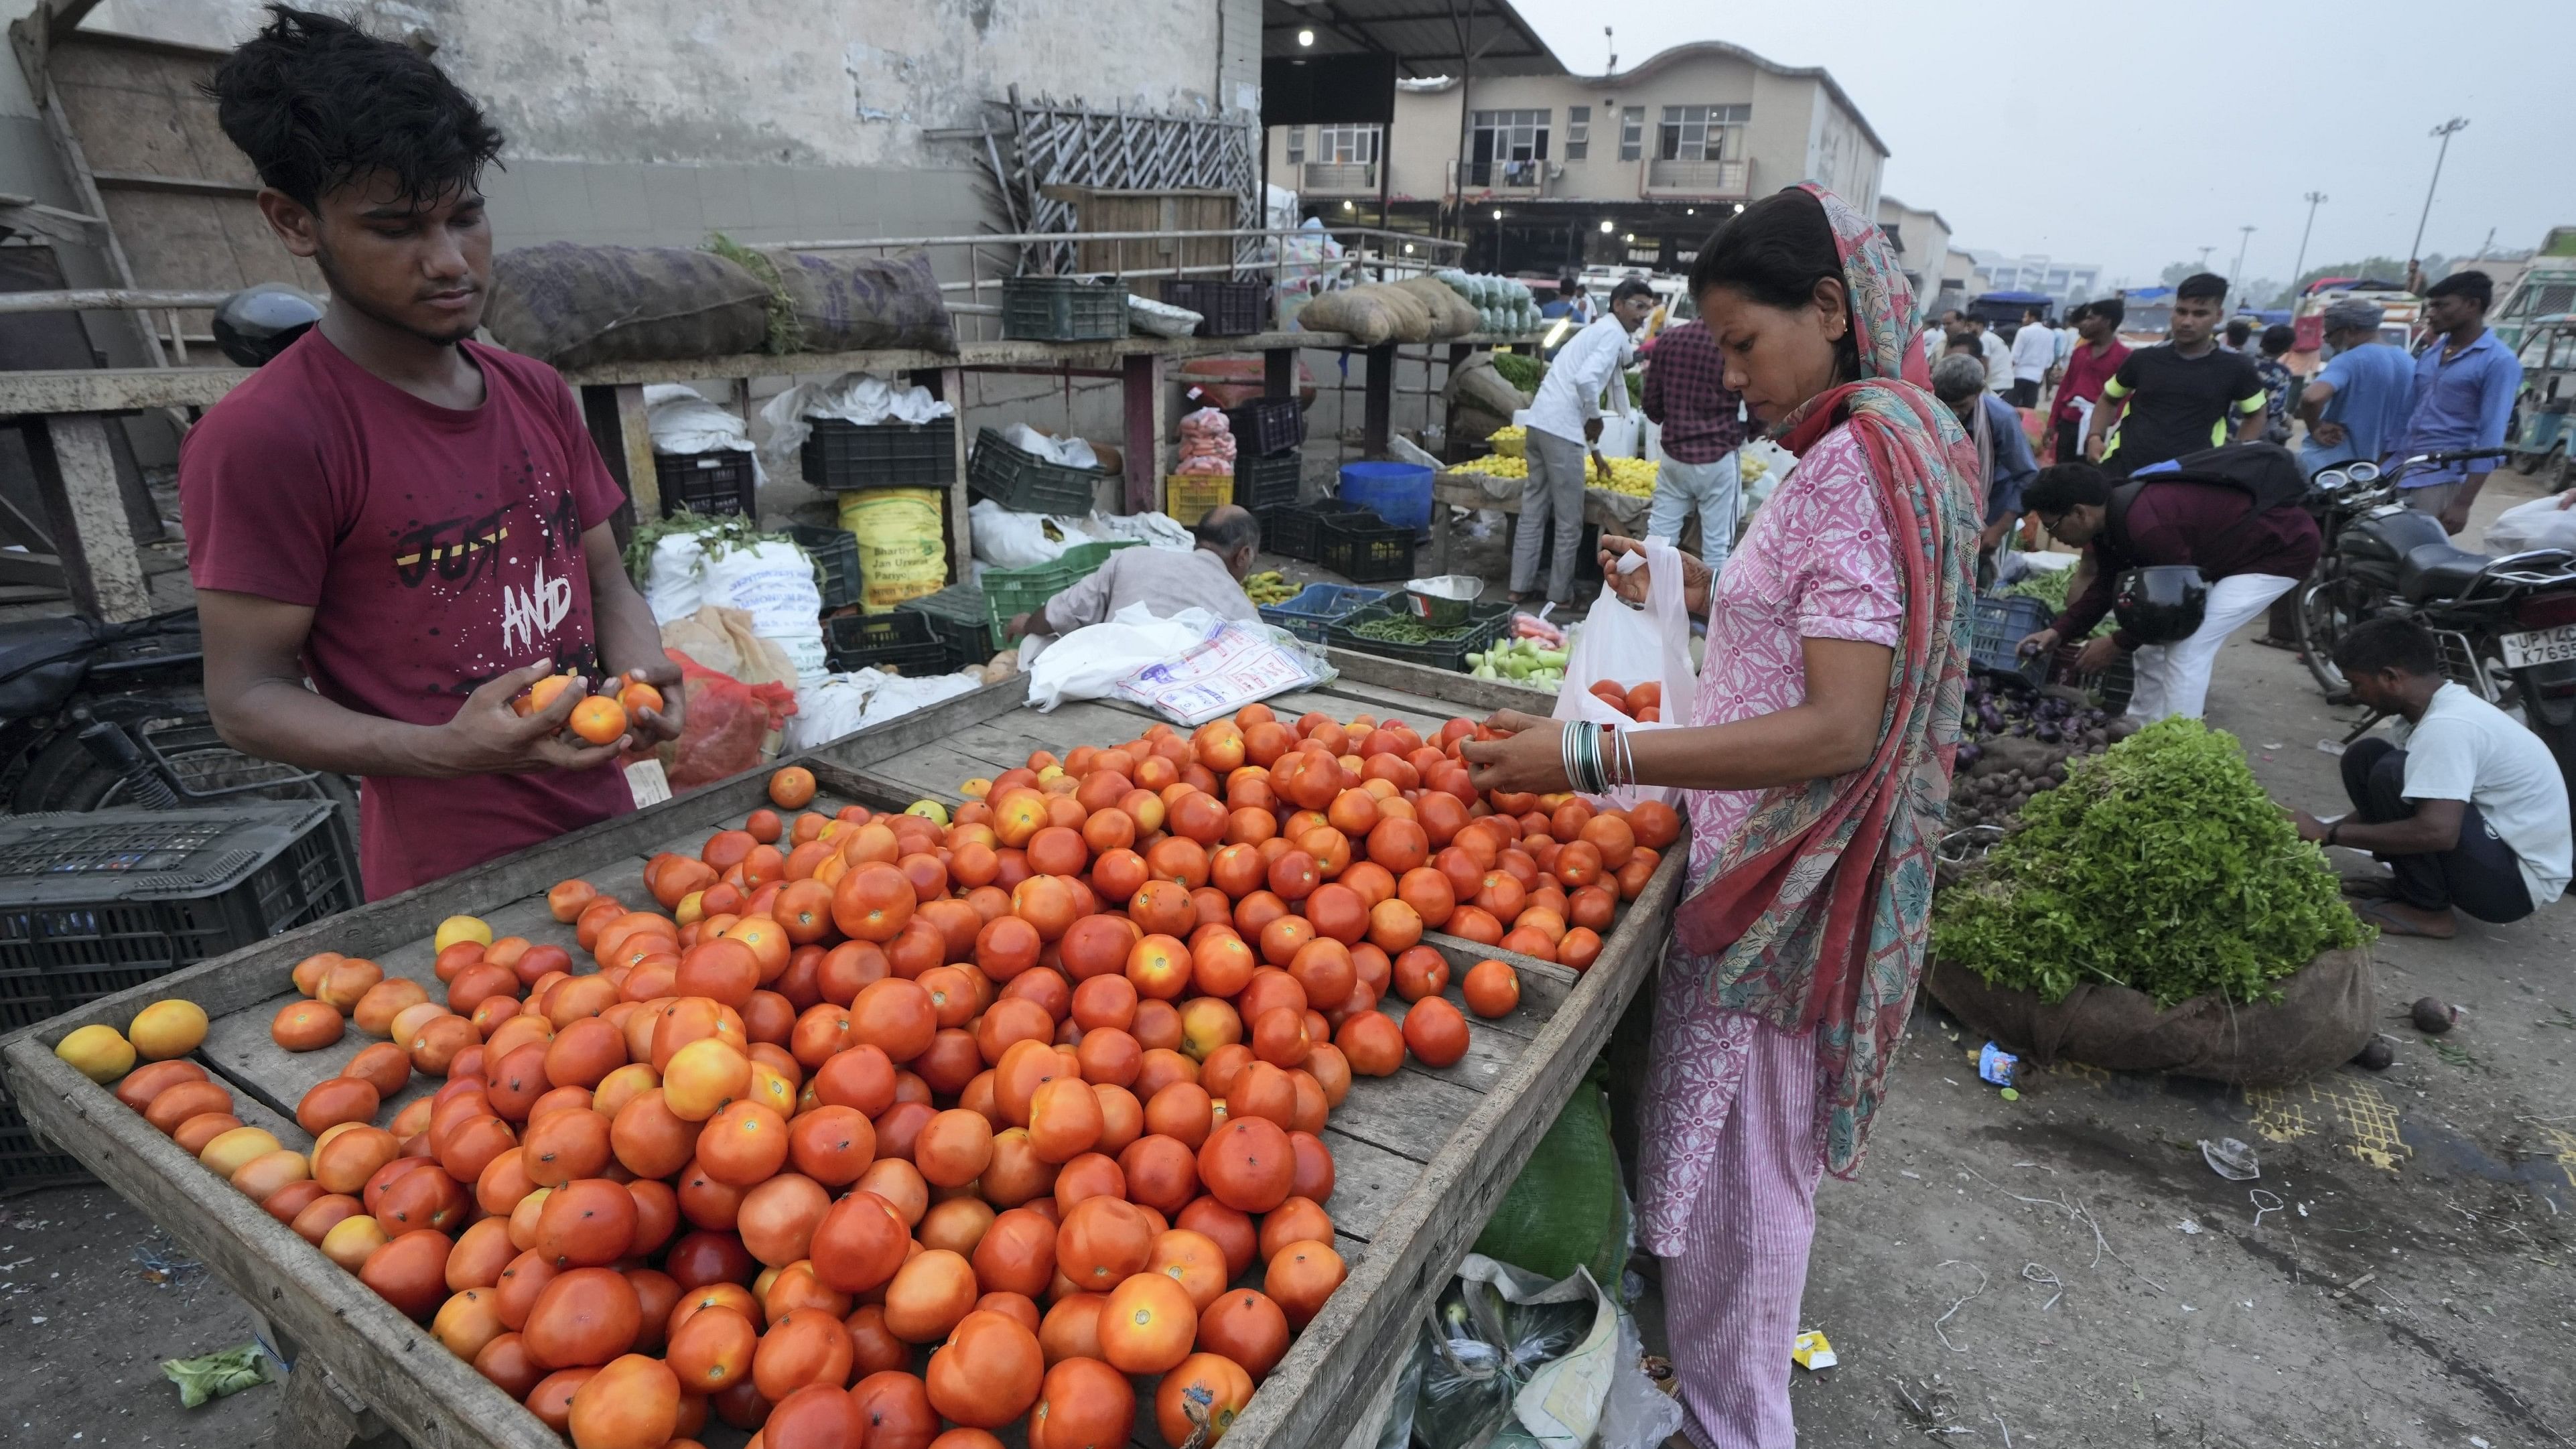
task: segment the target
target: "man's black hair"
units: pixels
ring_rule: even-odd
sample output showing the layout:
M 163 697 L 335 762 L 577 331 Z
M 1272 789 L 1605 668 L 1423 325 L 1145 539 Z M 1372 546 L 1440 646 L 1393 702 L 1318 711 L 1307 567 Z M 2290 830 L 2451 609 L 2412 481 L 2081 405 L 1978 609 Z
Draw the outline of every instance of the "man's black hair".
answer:
M 2229 289 L 2227 278 L 2204 272 L 2187 277 L 2176 287 L 2175 300 L 2211 300 L 2223 303 Z
M 2225 336 L 2230 346 L 2240 349 L 2250 340 L 2253 334 L 2253 323 L 2242 318 L 2229 320 L 2225 329 Z
M 431 62 L 400 43 L 371 37 L 339 18 L 272 4 L 270 24 L 223 61 L 205 92 L 216 101 L 222 130 L 252 161 L 263 183 L 312 210 L 324 194 L 382 171 L 393 178 L 403 198 L 415 206 L 427 206 L 461 188 L 473 187 L 504 141 L 468 96 Z
M 1982 358 L 1983 349 L 1975 334 L 1964 332 L 1948 336 L 1944 345 L 1945 353 L 1949 351 L 1962 351 Z
M 2477 270 L 2469 270 L 2454 273 L 2431 286 L 2427 294 L 2430 299 L 2461 295 L 2473 302 L 2483 311 L 2491 307 L 2493 300 L 2493 283 L 2488 274 Z
M 1191 530 L 1200 544 L 1212 548 L 1222 555 L 1229 555 L 1248 545 L 1258 552 L 1261 536 L 1259 521 L 1250 509 L 1236 507 L 1212 509 Z
M 2278 357 L 2284 355 L 2294 347 L 2296 339 L 2295 329 L 2288 324 L 2272 324 L 2264 329 L 2260 341 L 2261 350 L 2268 357 Z
M 1560 279 L 1558 286 L 1558 294 L 1563 297 L 1570 297 L 1575 295 L 1579 290 L 1578 280 L 1572 276 L 1565 276 Z
M 2437 644 L 2432 633 L 2411 620 L 2395 617 L 2376 617 L 2357 624 L 2338 641 L 2333 652 L 2334 664 L 2348 677 L 2374 674 L 2391 668 L 2413 676 L 2439 676 L 2442 671 Z
M 2094 315 L 2105 317 L 2116 331 L 2125 318 L 2125 300 L 2119 296 L 2094 300 L 2086 304 Z
M 1641 278 L 1631 277 L 1619 281 L 1614 287 L 1610 295 L 1610 305 L 1615 306 L 1632 297 L 1639 296 L 1654 297 L 1653 287 Z
M 2046 316 L 2046 309 L 2041 306 L 2025 306 L 2023 315 L 2025 322 L 2037 322 L 2044 321 Z
M 2058 463 L 2042 469 L 2024 488 L 2023 505 L 2026 510 L 2050 516 L 2062 516 L 2076 506 L 2108 504 L 2111 491 L 2110 479 L 2100 468 L 2088 462 Z

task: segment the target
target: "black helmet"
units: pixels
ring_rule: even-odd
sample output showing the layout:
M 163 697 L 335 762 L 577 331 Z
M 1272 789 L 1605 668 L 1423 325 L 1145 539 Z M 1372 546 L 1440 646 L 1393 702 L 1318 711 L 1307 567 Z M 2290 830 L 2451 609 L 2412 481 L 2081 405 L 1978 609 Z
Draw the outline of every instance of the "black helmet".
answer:
M 239 365 L 255 368 L 274 358 L 322 316 L 321 304 L 299 289 L 280 283 L 261 283 L 230 295 L 215 311 L 212 333 L 223 354 Z
M 2188 564 L 2140 567 L 2124 572 L 2117 578 L 2114 611 L 2122 628 L 2146 645 L 2170 645 L 2192 635 L 2204 621 L 2209 585 L 2198 569 Z

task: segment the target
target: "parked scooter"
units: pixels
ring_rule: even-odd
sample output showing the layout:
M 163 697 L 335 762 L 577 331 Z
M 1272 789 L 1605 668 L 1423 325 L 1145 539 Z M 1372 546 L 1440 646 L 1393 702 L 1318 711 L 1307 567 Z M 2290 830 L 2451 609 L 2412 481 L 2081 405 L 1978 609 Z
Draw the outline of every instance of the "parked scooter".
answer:
M 2328 543 L 2315 572 L 2299 589 L 2298 632 L 2306 663 L 2331 700 L 2348 699 L 2347 683 L 2331 658 L 2336 643 L 2351 627 L 2369 618 L 2390 614 L 2415 620 L 2435 635 L 2447 677 L 2518 717 L 2546 742 L 2572 787 L 2576 787 L 2576 554 L 2554 547 L 2498 556 L 2457 548 L 2434 516 L 2405 507 L 2397 498 L 2402 477 L 2418 468 L 2504 457 L 2503 448 L 2416 455 L 2386 473 L 2366 462 L 2319 472 L 2311 499 Z M 2377 718 L 2352 732 L 2357 739 Z
M 12 813 L 94 810 L 113 807 L 194 808 L 229 799 L 326 800 L 355 809 L 356 795 L 348 780 L 245 756 L 224 743 L 211 722 L 202 693 L 202 666 L 195 610 L 183 610 L 120 625 L 70 615 L 0 624 L 0 799 Z

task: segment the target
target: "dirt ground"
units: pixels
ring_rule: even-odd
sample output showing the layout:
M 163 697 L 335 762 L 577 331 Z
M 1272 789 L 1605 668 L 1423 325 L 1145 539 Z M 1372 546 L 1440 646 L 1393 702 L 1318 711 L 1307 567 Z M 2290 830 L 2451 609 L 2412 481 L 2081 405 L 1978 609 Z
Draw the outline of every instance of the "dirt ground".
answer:
M 1841 1365 L 1817 1374 L 1793 1369 L 1797 1415 L 1807 1443 L 2026 1446 L 2454 1446 L 2525 1449 L 2576 1442 L 2576 941 L 2576 906 L 2563 902 L 2514 927 L 2471 926 L 2453 943 L 2380 942 L 2379 998 L 2397 1064 L 2378 1075 L 2349 1067 L 2289 1090 L 2249 1093 L 2075 1068 L 2029 1075 L 2012 1103 L 1976 1078 L 1973 1041 L 1929 1010 L 1920 1014 L 1859 1182 L 1826 1182 L 1803 1321 L 1830 1336 Z M 185 1411 L 157 1363 L 249 1341 L 248 1311 L 203 1270 L 153 1268 L 168 1244 L 141 1214 L 101 1187 L 48 1189 L 0 1202 L 0 1358 L 14 1369 L 0 1401 L 0 1444 L 213 1446 L 263 1442 L 274 1428 L 281 1396 L 273 1385 Z M 2327 709 L 2295 655 L 2253 643 L 2259 623 L 2220 655 L 2209 718 L 2245 741 L 2258 775 L 2284 800 L 2327 814 L 2342 808 L 2334 760 L 2316 746 L 2345 732 L 2352 711 Z M 2229 1183 L 2202 1162 L 2198 1139 L 2237 1137 L 2260 1153 L 2261 1178 Z M 2461 1026 L 2437 1045 L 2404 1023 L 2405 1005 L 2428 994 L 2462 1007 Z M 2510 473 L 2496 475 L 2478 522 L 2532 492 Z M 1658 1342 L 1661 1311 L 1650 1291 L 1639 1316 Z M 1458 567 L 1493 564 L 1471 542 Z

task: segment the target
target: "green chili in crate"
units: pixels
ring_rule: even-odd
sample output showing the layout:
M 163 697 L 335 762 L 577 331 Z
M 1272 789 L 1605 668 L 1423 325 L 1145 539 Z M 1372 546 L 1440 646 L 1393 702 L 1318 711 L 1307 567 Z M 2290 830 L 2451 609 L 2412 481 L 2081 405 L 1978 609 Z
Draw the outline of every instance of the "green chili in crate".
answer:
M 1360 636 L 1384 642 L 1403 644 L 1423 644 L 1458 639 L 1476 630 L 1481 625 L 1472 622 L 1435 630 L 1410 616 L 1388 616 L 1369 620 L 1354 626 L 1352 632 Z

